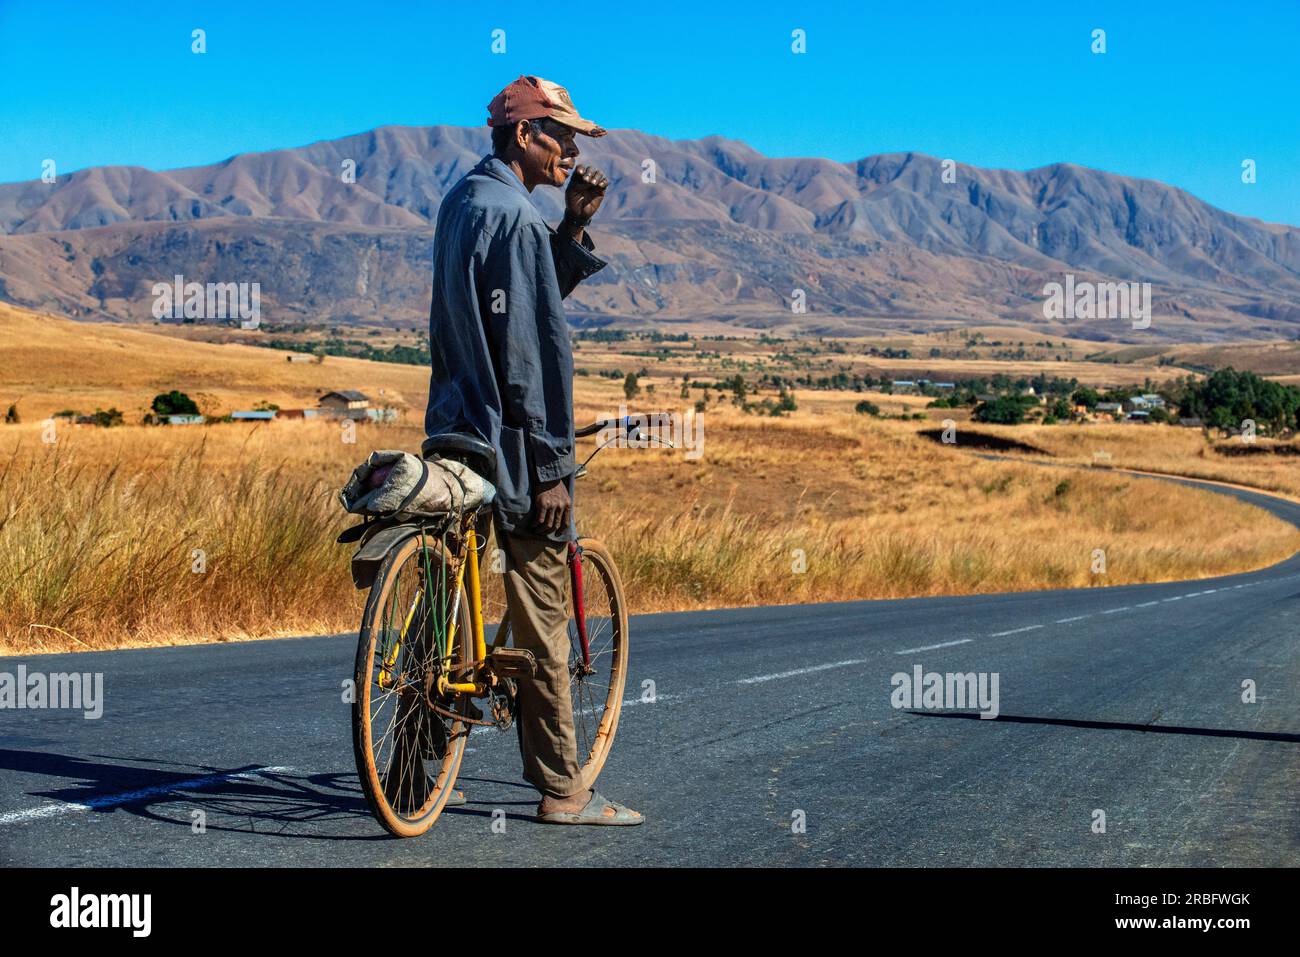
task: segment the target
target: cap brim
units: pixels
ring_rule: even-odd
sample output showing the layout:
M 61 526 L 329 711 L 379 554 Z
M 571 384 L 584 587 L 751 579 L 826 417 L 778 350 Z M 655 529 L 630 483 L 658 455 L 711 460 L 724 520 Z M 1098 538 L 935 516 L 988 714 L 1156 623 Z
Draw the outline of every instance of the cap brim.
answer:
M 559 117 L 552 114 L 550 118 L 562 124 L 570 127 L 582 134 L 592 137 L 600 137 L 606 135 L 607 130 L 586 119 L 572 115 L 567 115 L 563 117 Z

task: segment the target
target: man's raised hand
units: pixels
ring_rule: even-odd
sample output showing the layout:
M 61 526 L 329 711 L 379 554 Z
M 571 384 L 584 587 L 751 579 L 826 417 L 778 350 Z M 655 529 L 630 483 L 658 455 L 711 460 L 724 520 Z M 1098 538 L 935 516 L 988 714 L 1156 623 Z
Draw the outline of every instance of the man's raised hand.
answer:
M 584 165 L 578 165 L 569 180 L 566 192 L 566 217 L 576 223 L 585 224 L 590 221 L 602 203 L 609 179 L 596 168 Z

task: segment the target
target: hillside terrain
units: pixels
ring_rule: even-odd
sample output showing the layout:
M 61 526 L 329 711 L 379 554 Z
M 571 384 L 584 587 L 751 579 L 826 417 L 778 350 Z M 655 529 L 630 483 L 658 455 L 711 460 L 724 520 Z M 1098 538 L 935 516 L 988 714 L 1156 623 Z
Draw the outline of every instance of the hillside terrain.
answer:
M 1300 332 L 1300 230 L 1229 214 L 1173 187 L 1062 163 L 1027 171 L 980 169 L 922 154 L 888 154 L 845 163 L 813 158 L 772 158 L 724 137 L 674 141 L 628 129 L 584 143 L 582 156 L 611 176 L 610 195 L 592 231 L 609 264 L 569 300 L 575 325 L 646 325 L 702 332 L 757 330 L 845 335 L 926 332 L 983 323 L 1014 324 L 1045 334 L 1103 341 L 1210 343 L 1241 339 L 1295 339 Z M 421 321 L 427 310 L 433 227 L 441 197 L 489 148 L 486 128 L 391 127 L 293 149 L 237 155 L 217 164 L 167 171 L 112 166 L 80 170 L 55 181 L 0 185 L 0 300 L 79 318 L 151 319 L 152 285 L 180 274 L 195 282 L 259 282 L 264 320 L 269 326 L 305 321 L 401 325 Z M 1043 288 L 1070 273 L 1080 281 L 1152 282 L 1153 316 L 1147 330 L 1113 318 L 1044 319 Z M 551 222 L 561 213 L 559 191 L 541 189 L 533 197 Z M 797 289 L 804 293 L 806 312 L 792 311 Z

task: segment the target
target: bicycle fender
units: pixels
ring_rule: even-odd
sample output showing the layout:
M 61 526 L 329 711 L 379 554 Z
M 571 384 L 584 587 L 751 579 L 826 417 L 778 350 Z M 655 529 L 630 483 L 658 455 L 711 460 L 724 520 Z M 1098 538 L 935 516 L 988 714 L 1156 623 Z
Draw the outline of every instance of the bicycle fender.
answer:
M 355 587 L 359 589 L 366 589 L 372 587 L 380 565 L 389 553 L 409 538 L 420 532 L 420 526 L 412 524 L 401 524 L 382 529 L 369 537 L 354 554 L 351 561 L 351 571 Z

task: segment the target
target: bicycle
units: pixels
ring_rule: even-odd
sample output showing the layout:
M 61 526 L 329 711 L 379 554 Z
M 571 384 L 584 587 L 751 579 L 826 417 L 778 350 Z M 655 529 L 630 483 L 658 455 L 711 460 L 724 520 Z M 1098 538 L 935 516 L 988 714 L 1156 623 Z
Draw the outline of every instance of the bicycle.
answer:
M 354 755 L 366 802 L 381 825 L 397 837 L 418 837 L 434 824 L 451 796 L 471 729 L 510 729 L 515 717 L 517 679 L 531 677 L 537 665 L 530 651 L 508 647 L 510 628 L 499 579 L 484 592 L 483 561 L 491 506 L 464 513 L 433 516 L 418 522 L 393 523 L 373 522 L 346 531 L 339 541 L 362 541 L 353 559 L 354 583 L 370 588 L 359 633 L 352 718 Z M 569 544 L 569 681 L 584 787 L 594 782 L 608 758 L 621 713 L 628 658 L 628 624 L 622 581 L 612 557 L 602 542 L 582 537 Z M 580 438 L 614 427 L 634 437 L 636 429 L 629 418 L 601 420 L 575 433 Z M 488 444 L 458 435 L 452 446 L 467 452 L 491 453 Z M 586 474 L 586 465 L 612 438 L 599 445 L 576 471 L 578 479 Z M 500 620 L 490 645 L 484 633 L 498 611 Z M 485 698 L 490 718 L 474 701 Z

